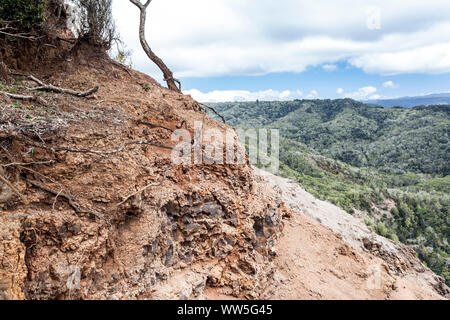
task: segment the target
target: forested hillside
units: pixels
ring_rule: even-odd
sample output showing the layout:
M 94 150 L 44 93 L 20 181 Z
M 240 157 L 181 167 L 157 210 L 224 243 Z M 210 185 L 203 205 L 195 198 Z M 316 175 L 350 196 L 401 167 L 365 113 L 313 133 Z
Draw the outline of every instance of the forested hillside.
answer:
M 280 174 L 296 181 L 320 199 L 331 201 L 351 213 L 360 216 L 379 234 L 412 245 L 426 264 L 450 283 L 449 210 L 450 179 L 449 172 L 449 158 L 450 106 L 416 107 L 412 109 L 371 107 L 350 99 L 337 100 L 299 100 L 287 102 L 272 102 L 222 103 L 214 104 L 215 109 L 222 114 L 230 125 L 245 128 L 267 127 L 280 129 L 281 137 L 280 159 L 281 163 Z
M 266 126 L 281 129 L 283 137 L 305 144 L 322 154 L 357 167 L 374 167 L 385 172 L 409 171 L 418 173 L 449 174 L 450 153 L 449 148 L 450 106 L 417 107 L 413 109 L 370 107 L 350 99 L 342 100 L 310 100 L 287 102 L 267 102 L 218 104 L 217 107 L 228 120 L 231 125 L 253 127 Z

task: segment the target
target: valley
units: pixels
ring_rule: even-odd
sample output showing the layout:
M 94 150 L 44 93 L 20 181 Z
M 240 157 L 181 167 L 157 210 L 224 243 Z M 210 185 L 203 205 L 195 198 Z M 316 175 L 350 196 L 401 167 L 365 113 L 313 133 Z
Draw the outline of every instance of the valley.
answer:
M 398 240 L 413 247 L 423 262 L 450 283 L 449 210 L 450 179 L 449 172 L 450 157 L 449 142 L 450 120 L 450 106 L 415 107 L 411 109 L 372 107 L 350 99 L 335 100 L 298 100 L 287 102 L 241 102 L 213 104 L 214 108 L 226 118 L 228 124 L 242 128 L 253 128 L 262 127 L 280 129 L 280 175 L 295 181 L 319 199 L 330 201 L 350 213 L 363 219 L 368 226 L 379 234 L 394 240 Z

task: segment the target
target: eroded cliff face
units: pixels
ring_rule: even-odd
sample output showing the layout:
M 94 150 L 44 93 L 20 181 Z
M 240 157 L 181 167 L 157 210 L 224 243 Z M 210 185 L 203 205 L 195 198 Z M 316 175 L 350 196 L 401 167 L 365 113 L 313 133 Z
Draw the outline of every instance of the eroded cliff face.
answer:
M 295 189 L 277 190 L 277 177 L 269 179 L 254 171 L 246 161 L 242 164 L 174 164 L 171 159 L 172 147 L 178 143 L 170 138 L 174 129 L 185 128 L 192 134 L 195 121 L 201 123 L 204 131 L 213 128 L 224 133 L 229 127 L 208 118 L 201 106 L 191 98 L 162 88 L 147 76 L 100 60 L 88 61 L 82 57 L 77 61 L 68 61 L 55 66 L 51 73 L 36 74 L 47 82 L 63 87 L 84 89 L 99 85 L 99 92 L 90 99 L 52 93 L 41 94 L 47 104 L 16 103 L 5 98 L 0 105 L 0 137 L 2 176 L 11 184 L 0 183 L 0 299 L 213 299 L 217 298 L 264 299 L 300 298 L 312 299 L 329 298 L 380 299 L 402 297 L 393 293 L 393 287 L 405 284 L 406 292 L 417 298 L 444 298 L 448 288 L 422 290 L 416 274 L 400 277 L 388 270 L 396 263 L 388 263 L 382 257 L 386 244 L 378 248 L 375 241 L 367 242 L 347 236 L 345 222 L 338 228 L 306 218 L 302 198 L 292 201 L 286 194 L 296 193 Z M 382 267 L 385 284 L 374 291 L 365 287 L 371 263 Z M 409 270 L 418 266 L 415 259 L 412 267 L 406 264 L 410 256 L 391 250 L 392 256 Z M 236 153 L 245 153 L 232 129 L 231 136 Z M 18 78 L 17 90 L 31 85 L 26 78 Z M 356 224 L 348 224 L 348 228 L 362 228 Z M 431 277 L 430 271 L 424 268 L 422 273 Z M 328 212 L 324 204 L 318 212 Z
M 258 298 L 272 276 L 273 246 L 282 229 L 282 203 L 271 198 L 254 180 L 253 172 L 247 162 L 240 165 L 176 165 L 171 162 L 172 131 L 182 127 L 192 131 L 195 120 L 203 124 L 203 131 L 213 127 L 223 131 L 230 128 L 209 119 L 202 111 L 200 105 L 188 97 L 161 88 L 152 79 L 133 71 L 126 72 L 119 68 L 96 69 L 82 60 L 79 65 L 69 64 L 61 66 L 64 71 L 45 78 L 49 82 L 67 87 L 86 87 L 101 85 L 98 94 L 90 99 L 50 94 L 42 95 L 51 105 L 51 112 L 44 106 L 11 106 L 12 101 L 3 102 L 0 120 L 3 153 L 1 159 L 3 164 L 18 163 L 5 167 L 4 174 L 30 204 L 25 205 L 19 196 L 3 184 L 1 204 L 3 261 L 0 286 L 5 298 L 50 299 L 201 299 L 204 287 L 223 287 L 233 297 Z M 180 272 L 184 273 L 182 283 L 168 285 Z M 234 135 L 235 148 L 243 152 Z M 77 75 L 68 80 L 67 73 Z
M 25 247 L 20 240 L 20 221 L 14 217 L 2 215 L 0 217 L 0 300 L 19 300 L 24 298 L 24 294 L 21 287 L 25 279 L 27 269 L 25 265 Z
M 29 276 L 25 283 L 26 298 L 36 299 L 70 298 L 96 299 L 150 299 L 154 298 L 189 299 L 196 297 L 207 285 L 231 287 L 233 296 L 243 297 L 251 293 L 255 299 L 255 293 L 262 289 L 260 280 L 270 279 L 271 267 L 264 268 L 264 261 L 270 262 L 273 243 L 281 227 L 280 211 L 275 204 L 260 198 L 249 188 L 230 189 L 226 183 L 242 179 L 246 182 L 249 177 L 245 172 L 230 173 L 220 172 L 220 176 L 212 175 L 213 184 L 196 185 L 191 184 L 189 188 L 168 182 L 143 194 L 115 214 L 114 220 L 104 222 L 100 219 L 81 218 L 69 212 L 56 211 L 45 216 L 31 213 L 25 221 L 22 238 L 27 249 L 26 259 Z M 158 286 L 171 278 L 173 274 L 189 267 L 204 265 L 203 276 L 194 280 L 191 288 L 165 294 L 157 290 Z M 79 288 L 67 291 L 67 283 L 69 274 L 77 272 L 78 267 L 80 274 Z M 187 172 L 185 178 L 194 178 L 195 172 Z M 213 265 L 213 272 L 207 271 Z

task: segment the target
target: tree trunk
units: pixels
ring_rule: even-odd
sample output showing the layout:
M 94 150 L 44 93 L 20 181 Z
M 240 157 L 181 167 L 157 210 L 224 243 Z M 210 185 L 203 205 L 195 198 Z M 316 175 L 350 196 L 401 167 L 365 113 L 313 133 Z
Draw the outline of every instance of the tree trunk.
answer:
M 151 2 L 151 0 L 148 0 L 145 4 L 141 4 L 139 0 L 129 0 L 134 4 L 140 9 L 140 17 L 139 36 L 141 45 L 144 50 L 149 58 L 156 64 L 163 73 L 164 77 L 164 81 L 166 81 L 169 89 L 179 92 L 181 92 L 181 86 L 179 81 L 173 77 L 173 73 L 166 65 L 151 49 L 146 40 L 145 35 L 146 14 L 146 10 L 148 6 Z M 175 84 L 178 83 L 180 87 Z

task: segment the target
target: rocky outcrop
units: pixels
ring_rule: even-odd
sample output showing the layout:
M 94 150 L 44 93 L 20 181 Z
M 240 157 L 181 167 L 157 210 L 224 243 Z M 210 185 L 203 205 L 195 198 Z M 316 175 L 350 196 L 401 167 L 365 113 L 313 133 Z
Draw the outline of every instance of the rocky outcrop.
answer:
M 279 209 L 270 203 L 244 203 L 240 197 L 220 188 L 207 191 L 203 188 L 180 189 L 166 186 L 152 195 L 152 200 L 143 196 L 140 200 L 146 205 L 126 210 L 122 219 L 106 224 L 100 222 L 73 218 L 68 211 L 61 218 L 61 212 L 50 214 L 45 218 L 36 216 L 28 217 L 26 224 L 27 229 L 37 230 L 41 237 L 37 240 L 32 233 L 24 231 L 23 240 L 27 248 L 27 265 L 30 277 L 25 284 L 27 298 L 34 299 L 74 298 L 93 299 L 153 299 L 157 298 L 188 299 L 197 297 L 207 285 L 231 288 L 233 296 L 242 297 L 259 292 L 260 279 L 270 278 L 271 269 L 270 264 L 273 243 L 281 228 L 266 227 L 260 221 L 270 214 L 279 217 Z M 178 290 L 176 285 L 166 285 L 193 267 L 198 270 L 189 277 L 182 277 L 184 283 Z M 72 272 L 79 272 L 80 283 L 70 291 L 67 284 Z
M 24 298 L 24 294 L 21 288 L 26 276 L 26 268 L 24 259 L 25 253 L 25 247 L 21 242 L 19 238 L 20 226 L 20 222 L 15 215 L 0 215 L 0 300 L 7 300 L 11 299 L 15 300 Z

